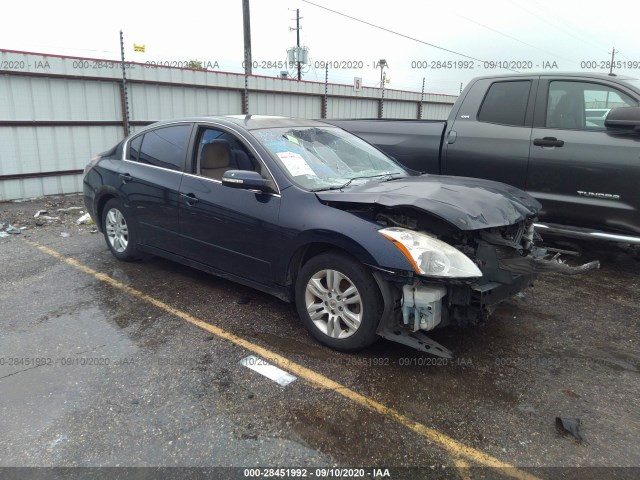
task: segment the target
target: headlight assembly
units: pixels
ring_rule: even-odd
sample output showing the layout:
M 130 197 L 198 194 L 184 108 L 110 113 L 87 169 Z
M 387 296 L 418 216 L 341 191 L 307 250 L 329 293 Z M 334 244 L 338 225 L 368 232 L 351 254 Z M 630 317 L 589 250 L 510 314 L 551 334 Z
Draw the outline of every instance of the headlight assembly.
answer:
M 471 259 L 449 244 L 423 233 L 399 227 L 392 227 L 379 230 L 381 234 L 395 244 L 412 265 L 416 273 L 433 277 L 454 278 L 473 278 L 482 276 L 481 272 Z

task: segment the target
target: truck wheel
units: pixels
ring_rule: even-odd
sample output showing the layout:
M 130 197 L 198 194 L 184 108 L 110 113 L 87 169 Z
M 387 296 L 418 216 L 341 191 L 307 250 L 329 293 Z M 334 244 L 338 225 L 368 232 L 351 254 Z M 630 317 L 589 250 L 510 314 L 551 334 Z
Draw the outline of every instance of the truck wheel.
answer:
M 376 332 L 383 310 L 383 301 L 378 287 L 372 275 L 365 266 L 343 254 L 335 252 L 327 252 L 319 255 L 309 260 L 301 269 L 297 277 L 295 289 L 296 305 L 299 315 L 305 327 L 319 342 L 334 349 L 344 351 L 354 351 L 372 344 L 379 338 Z
M 122 201 L 118 199 L 111 199 L 106 204 L 103 210 L 102 225 L 105 238 L 107 245 L 114 256 L 120 260 L 131 261 L 138 259 L 138 253 L 135 235 L 127 212 Z

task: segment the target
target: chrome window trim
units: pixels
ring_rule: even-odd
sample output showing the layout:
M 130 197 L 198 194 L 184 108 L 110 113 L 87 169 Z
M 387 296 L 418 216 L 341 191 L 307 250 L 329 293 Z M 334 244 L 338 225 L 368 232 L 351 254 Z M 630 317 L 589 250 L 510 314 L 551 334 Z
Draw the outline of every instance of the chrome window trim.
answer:
M 138 132 L 129 136 L 125 141 L 124 146 L 123 144 L 122 160 L 127 160 L 126 155 L 129 144 L 134 138 L 145 133 L 149 130 L 166 127 L 174 125 L 185 124 L 193 124 L 197 122 L 193 121 L 188 121 L 184 120 L 182 121 L 176 121 L 164 123 L 161 125 L 156 126 L 150 125 Z M 137 163 L 139 163 L 132 160 L 128 160 Z
M 137 161 L 131 160 L 124 158 L 122 161 L 134 164 L 162 170 L 179 174 L 185 174 L 182 171 L 169 169 L 165 167 L 162 167 L 149 164 L 142 163 Z
M 121 160 L 131 163 L 159 169 L 180 174 L 184 174 L 184 172 L 180 170 L 175 170 L 144 163 L 138 161 L 127 159 L 127 153 L 130 142 L 135 138 L 146 133 L 148 131 L 161 128 L 175 125 L 186 124 L 194 124 L 194 121 L 174 121 L 176 122 L 171 122 L 154 127 L 150 126 L 147 127 L 126 139 L 123 148 L 122 156 Z
M 212 182 L 217 184 L 222 185 L 222 181 L 208 177 L 187 173 L 183 175 L 195 178 L 201 180 Z M 255 193 L 260 193 L 260 194 L 272 196 L 280 198 L 282 196 L 278 193 L 267 192 L 263 192 L 258 190 L 250 189 L 244 189 L 244 190 Z
M 245 142 L 251 149 L 254 153 L 258 161 L 265 167 L 268 172 L 278 191 L 277 195 L 280 196 L 281 195 L 281 191 L 277 182 L 270 169 L 266 163 L 248 139 L 239 131 L 234 128 L 227 125 L 221 124 L 214 121 L 202 120 L 204 121 L 195 122 L 193 123 L 199 124 L 203 124 L 214 125 L 230 131 L 242 138 Z M 206 178 L 198 175 L 194 175 L 200 178 Z
M 121 160 L 136 164 L 164 170 L 216 182 L 221 184 L 221 181 L 198 175 L 187 173 L 183 171 L 175 170 L 143 163 L 133 160 L 127 159 L 127 153 L 129 145 L 132 139 L 144 134 L 150 130 L 169 126 L 182 124 L 207 125 L 212 125 L 226 129 L 241 137 L 254 153 L 258 161 L 265 167 L 277 189 L 277 194 L 262 192 L 265 194 L 281 197 L 281 191 L 277 182 L 271 170 L 255 148 L 241 132 L 232 127 L 214 121 L 204 120 L 184 120 L 182 121 L 175 121 L 156 126 L 149 126 L 126 139 L 123 147 L 123 151 Z

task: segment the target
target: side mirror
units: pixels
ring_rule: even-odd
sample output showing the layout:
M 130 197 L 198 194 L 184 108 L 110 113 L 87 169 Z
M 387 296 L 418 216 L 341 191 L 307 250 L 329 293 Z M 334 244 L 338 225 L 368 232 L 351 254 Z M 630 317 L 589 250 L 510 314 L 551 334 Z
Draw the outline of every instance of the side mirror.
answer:
M 611 109 L 608 113 L 604 123 L 607 129 L 618 129 L 633 130 L 640 133 L 640 107 L 622 107 Z
M 246 170 L 228 170 L 223 174 L 222 181 L 222 185 L 233 188 L 249 190 L 255 190 L 263 192 L 270 191 L 267 180 L 264 179 L 258 172 Z

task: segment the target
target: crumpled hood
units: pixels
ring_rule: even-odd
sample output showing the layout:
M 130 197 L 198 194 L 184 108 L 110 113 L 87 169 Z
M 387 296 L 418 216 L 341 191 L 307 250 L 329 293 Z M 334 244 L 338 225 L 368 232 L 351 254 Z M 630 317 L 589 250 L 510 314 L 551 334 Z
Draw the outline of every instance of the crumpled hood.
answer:
M 476 230 L 514 224 L 536 214 L 541 207 L 540 203 L 524 191 L 502 183 L 481 179 L 463 177 L 428 175 L 421 175 L 387 181 L 371 181 L 361 185 L 349 187 L 342 191 L 334 190 L 315 192 L 319 199 L 328 202 L 344 202 L 360 204 L 377 204 L 387 207 L 411 207 L 424 211 L 441 218 L 462 230 Z

